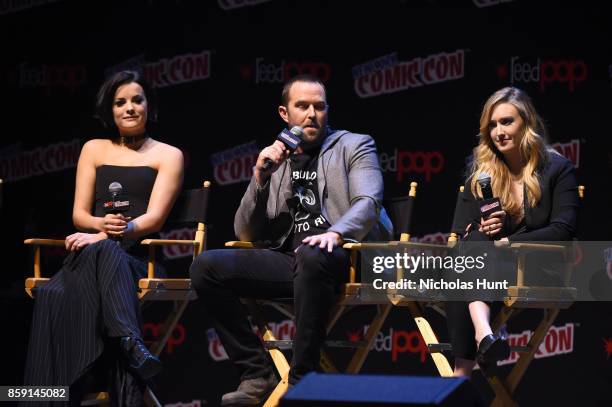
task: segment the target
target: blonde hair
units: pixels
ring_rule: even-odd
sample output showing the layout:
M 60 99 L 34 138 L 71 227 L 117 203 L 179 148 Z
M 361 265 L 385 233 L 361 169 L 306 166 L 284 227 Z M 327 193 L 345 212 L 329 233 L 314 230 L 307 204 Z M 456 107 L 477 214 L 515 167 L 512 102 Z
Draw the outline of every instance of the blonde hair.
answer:
M 545 128 L 541 118 L 537 113 L 529 96 L 519 89 L 512 87 L 506 87 L 495 92 L 485 103 L 480 120 L 480 141 L 475 150 L 471 168 L 471 190 L 474 196 L 483 197 L 477 181 L 479 175 L 484 172 L 491 175 L 493 195 L 499 198 L 505 211 L 515 220 L 522 217 L 523 211 L 523 202 L 518 202 L 512 193 L 512 176 L 503 156 L 499 151 L 492 140 L 489 125 L 493 111 L 500 103 L 509 103 L 516 108 L 524 122 L 524 132 L 519 148 L 521 159 L 526 163 L 521 176 L 526 187 L 527 197 L 530 207 L 534 207 L 540 201 L 541 193 L 537 171 L 547 158 L 545 136 Z

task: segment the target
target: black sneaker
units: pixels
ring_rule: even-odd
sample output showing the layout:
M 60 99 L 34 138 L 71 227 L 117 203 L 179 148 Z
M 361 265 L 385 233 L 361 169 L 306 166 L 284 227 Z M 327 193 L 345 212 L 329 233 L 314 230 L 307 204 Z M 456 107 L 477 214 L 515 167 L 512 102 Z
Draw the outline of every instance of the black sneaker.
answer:
M 162 364 L 158 357 L 150 353 L 150 352 L 140 339 L 127 336 L 120 339 L 120 346 L 126 357 L 129 363 L 129 368 L 139 376 L 142 380 L 146 381 L 159 373 L 162 369 Z

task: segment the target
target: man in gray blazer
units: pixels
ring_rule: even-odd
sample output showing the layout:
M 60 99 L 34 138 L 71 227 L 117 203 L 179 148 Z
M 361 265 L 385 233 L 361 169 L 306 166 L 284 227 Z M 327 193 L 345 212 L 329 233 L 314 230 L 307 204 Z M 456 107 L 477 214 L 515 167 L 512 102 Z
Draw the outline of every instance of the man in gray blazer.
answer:
M 265 242 L 267 249 L 213 250 L 203 252 L 194 262 L 190 271 L 192 283 L 213 319 L 217 333 L 229 357 L 240 371 L 241 382 L 237 390 L 222 396 L 222 406 L 253 405 L 264 399 L 277 383 L 272 366 L 257 336 L 253 332 L 238 298 L 247 297 L 294 298 L 296 327 L 289 381 L 293 385 L 305 374 L 317 369 L 321 347 L 325 339 L 325 328 L 338 285 L 346 279 L 350 256 L 342 246 L 343 241 L 388 240 L 392 237 L 392 225 L 382 207 L 383 182 L 373 139 L 369 136 L 331 129 L 327 126 L 328 109 L 325 86 L 318 78 L 304 75 L 293 78 L 284 85 L 279 113 L 289 129 L 297 125 L 304 129 L 303 141 L 293 154 L 278 140 L 261 151 L 253 170 L 254 174 L 235 216 L 235 232 L 240 240 Z M 266 170 L 266 160 L 273 164 Z

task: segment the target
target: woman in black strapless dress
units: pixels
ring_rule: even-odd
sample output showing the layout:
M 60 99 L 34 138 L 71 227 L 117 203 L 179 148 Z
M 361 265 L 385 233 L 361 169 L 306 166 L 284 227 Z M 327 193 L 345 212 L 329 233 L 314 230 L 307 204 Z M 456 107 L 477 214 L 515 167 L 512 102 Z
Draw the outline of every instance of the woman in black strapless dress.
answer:
M 123 71 L 112 76 L 101 86 L 97 101 L 97 115 L 107 127 L 116 131 L 116 137 L 110 140 L 97 139 L 87 142 L 82 149 L 77 168 L 73 221 L 79 231 L 66 237 L 66 249 L 70 251 L 60 271 L 44 286 L 37 290 L 24 381 L 25 385 L 70 386 L 70 404 L 78 406 L 84 392 L 100 389 L 100 385 L 110 392 L 112 405 L 141 405 L 145 382 L 161 370 L 161 362 L 148 351 L 142 340 L 139 304 L 137 296 L 137 281 L 146 275 L 145 253 L 139 244 L 140 240 L 160 230 L 182 185 L 183 159 L 181 150 L 152 139 L 146 133 L 147 119 L 156 117 L 153 93 L 137 72 Z M 114 201 L 129 201 L 129 209 L 120 212 L 104 207 L 112 200 L 109 188 L 112 183 L 120 183 L 121 193 Z M 96 389 L 90 389 L 92 382 Z

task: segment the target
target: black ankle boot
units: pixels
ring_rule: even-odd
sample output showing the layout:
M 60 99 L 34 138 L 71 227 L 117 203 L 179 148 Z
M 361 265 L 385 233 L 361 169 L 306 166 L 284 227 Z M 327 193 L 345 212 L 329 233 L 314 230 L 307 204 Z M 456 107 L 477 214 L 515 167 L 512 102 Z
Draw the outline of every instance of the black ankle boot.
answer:
M 137 338 L 127 336 L 120 339 L 120 346 L 128 361 L 130 370 L 137 374 L 141 379 L 145 381 L 151 378 L 157 374 L 162 370 L 162 365 L 160 360 L 147 349 L 142 340 Z
M 476 359 L 486 377 L 490 377 L 497 374 L 497 361 L 507 359 L 510 355 L 510 348 L 506 339 L 498 335 L 490 334 L 482 339 L 478 347 Z

